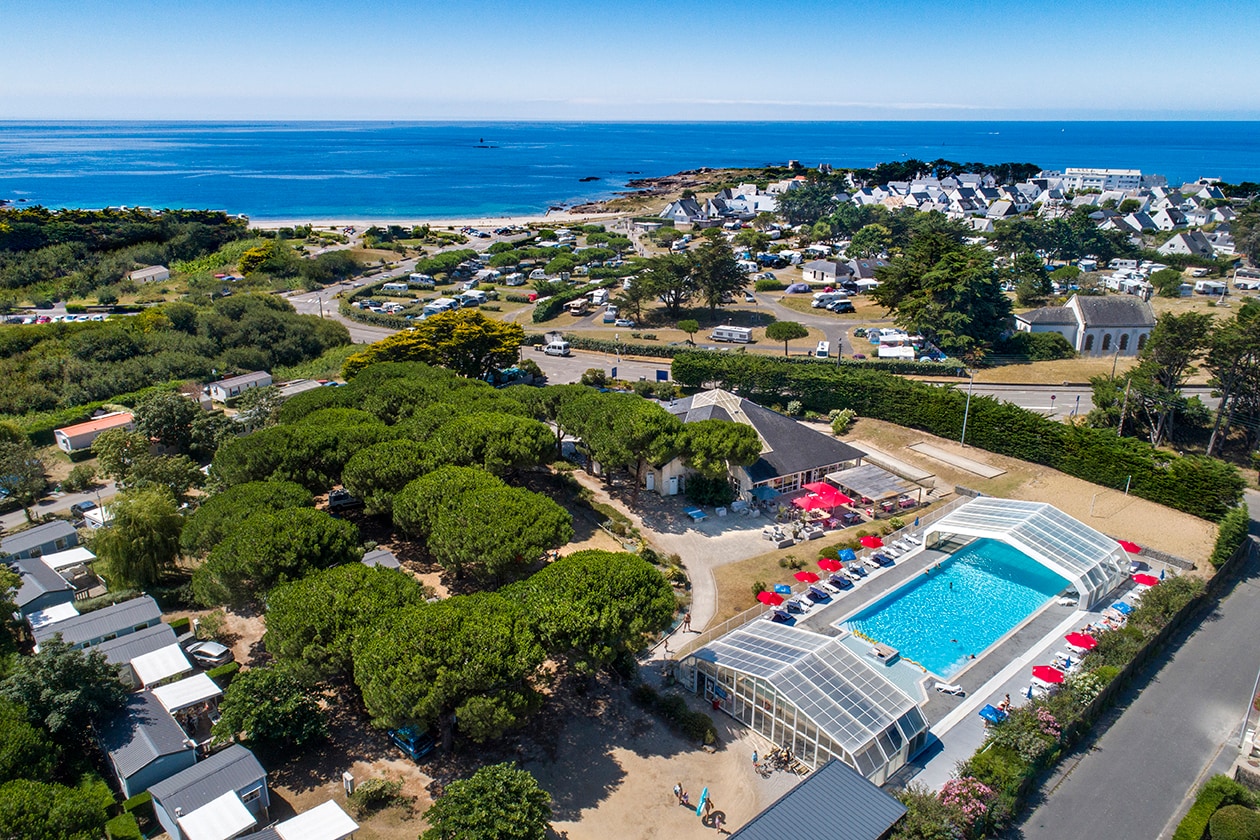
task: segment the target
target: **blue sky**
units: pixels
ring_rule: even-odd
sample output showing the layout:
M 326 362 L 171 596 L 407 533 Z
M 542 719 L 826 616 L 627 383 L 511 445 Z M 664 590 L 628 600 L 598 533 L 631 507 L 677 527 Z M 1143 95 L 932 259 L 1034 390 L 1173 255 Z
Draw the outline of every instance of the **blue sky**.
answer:
M 8 70 L 0 76 L 0 119 L 1039 119 L 1260 119 L 1260 3 L 1248 2 L 949 0 L 726 2 L 465 0 L 366 3 L 118 0 L 87 2 L 0 0 L 0 50 Z

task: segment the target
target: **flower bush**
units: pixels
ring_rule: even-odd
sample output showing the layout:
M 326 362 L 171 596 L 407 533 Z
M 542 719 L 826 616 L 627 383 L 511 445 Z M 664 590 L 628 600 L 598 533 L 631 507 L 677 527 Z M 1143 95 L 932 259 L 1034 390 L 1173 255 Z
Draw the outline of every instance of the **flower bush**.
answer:
M 973 777 L 962 777 L 950 780 L 941 788 L 940 799 L 945 806 L 958 809 L 964 818 L 968 832 L 980 825 L 988 813 L 990 804 L 995 797 L 994 790 Z

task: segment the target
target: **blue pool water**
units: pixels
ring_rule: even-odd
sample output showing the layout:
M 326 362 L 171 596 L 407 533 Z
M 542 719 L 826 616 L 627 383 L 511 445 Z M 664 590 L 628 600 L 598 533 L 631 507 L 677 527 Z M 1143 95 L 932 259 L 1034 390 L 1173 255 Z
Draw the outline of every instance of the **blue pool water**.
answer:
M 846 628 L 898 649 L 903 657 L 918 663 L 940 677 L 948 677 L 962 669 L 971 654 L 978 655 L 1068 586 L 1068 581 L 1012 547 L 997 541 L 981 538 L 955 553 L 929 574 L 922 574 L 843 623 Z

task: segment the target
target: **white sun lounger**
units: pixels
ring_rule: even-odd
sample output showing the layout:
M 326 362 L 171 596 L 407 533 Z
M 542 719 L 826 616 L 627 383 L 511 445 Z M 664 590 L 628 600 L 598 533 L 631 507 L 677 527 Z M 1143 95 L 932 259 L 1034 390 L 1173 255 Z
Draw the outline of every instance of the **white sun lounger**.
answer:
M 961 685 L 957 684 L 950 684 L 937 681 L 935 684 L 935 690 L 940 693 L 947 694 L 960 697 L 965 696 L 965 691 Z
M 863 579 L 862 575 L 861 575 L 855 571 L 846 568 L 845 572 L 846 576 L 851 580 L 856 583 L 860 583 Z
M 903 538 L 913 545 L 917 546 L 922 545 L 922 540 L 914 535 L 907 535 Z

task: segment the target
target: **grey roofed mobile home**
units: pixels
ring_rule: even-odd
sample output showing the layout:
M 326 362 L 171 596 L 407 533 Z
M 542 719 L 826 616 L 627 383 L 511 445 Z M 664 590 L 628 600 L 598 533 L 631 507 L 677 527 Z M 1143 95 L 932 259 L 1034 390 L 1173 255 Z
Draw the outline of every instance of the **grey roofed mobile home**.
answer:
M 149 789 L 159 821 L 174 840 L 188 840 L 177 823 L 179 816 L 188 815 L 231 791 L 239 794 L 254 817 L 265 816 L 269 805 L 265 771 L 251 751 L 238 744 L 233 745 L 174 775 L 153 785 Z M 253 796 L 254 791 L 259 791 L 259 796 Z
M 37 558 L 25 558 L 14 561 L 13 568 L 20 575 L 21 583 L 15 599 L 20 614 L 25 617 L 55 605 L 74 602 L 74 587 L 59 574 Z
M 808 826 L 808 836 L 817 840 L 883 840 L 908 811 L 900 802 L 841 761 L 833 759 L 786 793 L 731 835 L 732 840 L 780 840 L 801 835 L 802 826 Z M 824 803 L 831 805 L 827 819 L 819 819 L 819 807 Z
M 129 798 L 147 790 L 150 786 L 194 765 L 196 761 L 195 746 L 181 727 L 149 691 L 128 695 L 125 707 L 101 729 L 100 742 L 120 782 L 124 795 Z
M 173 629 L 165 623 L 158 623 L 145 629 L 124 635 L 112 640 L 99 643 L 92 648 L 103 655 L 110 664 L 124 665 L 136 658 L 156 651 L 177 643 L 177 637 Z
M 121 636 L 137 632 L 157 624 L 161 618 L 161 611 L 156 602 L 149 596 L 143 596 L 69 619 L 44 626 L 33 631 L 36 643 L 40 644 L 59 634 L 64 642 L 76 648 L 84 648 Z
M 394 553 L 386 549 L 378 549 L 372 551 L 366 552 L 360 561 L 365 565 L 371 567 L 383 567 L 397 570 L 401 568 L 400 563 Z
M 0 556 L 7 560 L 40 556 L 69 548 L 78 544 L 78 535 L 76 530 L 70 523 L 63 520 L 56 520 L 17 533 L 0 540 Z
M 247 390 L 255 388 L 268 386 L 272 384 L 272 378 L 270 374 L 264 371 L 256 371 L 220 380 L 212 383 L 207 386 L 213 399 L 222 402 L 238 396 Z

